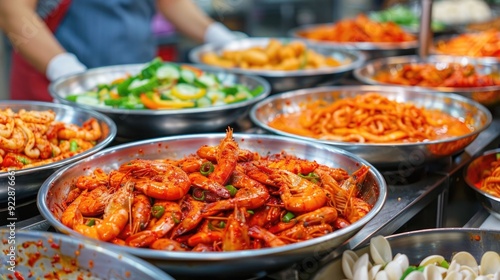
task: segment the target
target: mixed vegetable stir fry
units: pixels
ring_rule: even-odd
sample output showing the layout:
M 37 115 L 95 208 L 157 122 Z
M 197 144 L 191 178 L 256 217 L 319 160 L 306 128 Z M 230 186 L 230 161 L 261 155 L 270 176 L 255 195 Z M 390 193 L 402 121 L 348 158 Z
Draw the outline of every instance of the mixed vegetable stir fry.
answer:
M 216 74 L 206 72 L 192 66 L 164 62 L 159 58 L 155 58 L 142 69 L 138 74 L 118 79 L 108 84 L 100 84 L 93 90 L 83 93 L 68 95 L 66 99 L 73 102 L 88 105 L 122 109 L 172 109 L 195 108 L 224 105 L 249 100 L 264 92 L 261 86 L 251 89 L 241 84 L 226 85 L 221 82 Z

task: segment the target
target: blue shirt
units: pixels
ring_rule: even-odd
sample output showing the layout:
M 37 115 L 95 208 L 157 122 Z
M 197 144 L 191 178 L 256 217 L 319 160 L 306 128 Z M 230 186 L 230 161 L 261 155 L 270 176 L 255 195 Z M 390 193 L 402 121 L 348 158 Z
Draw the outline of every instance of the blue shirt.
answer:
M 156 46 L 151 27 L 151 21 L 155 13 L 155 0 L 72 0 L 69 10 L 56 31 L 55 36 L 67 51 L 75 54 L 81 62 L 89 68 L 121 64 L 142 63 L 148 62 L 156 56 Z

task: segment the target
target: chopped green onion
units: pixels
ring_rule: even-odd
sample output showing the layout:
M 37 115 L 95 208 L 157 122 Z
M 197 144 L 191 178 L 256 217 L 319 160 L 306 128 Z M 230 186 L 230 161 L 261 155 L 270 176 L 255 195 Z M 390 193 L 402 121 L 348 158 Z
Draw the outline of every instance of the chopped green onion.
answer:
M 90 227 L 95 225 L 95 219 L 91 219 L 85 224 Z
M 206 162 L 202 164 L 200 168 L 200 173 L 205 176 L 213 172 L 214 170 L 214 165 L 210 162 Z
M 440 266 L 447 269 L 449 268 L 449 263 L 445 260 L 444 260 L 438 265 Z
M 239 189 L 237 189 L 232 185 L 226 185 L 225 187 L 229 192 L 232 198 L 233 197 L 234 197 L 238 190 Z
M 195 200 L 201 201 L 204 201 L 205 199 L 205 191 L 202 191 L 202 193 L 201 197 L 196 197 L 194 194 L 194 192 L 192 196 Z
M 179 222 L 180 224 L 180 220 L 176 217 L 175 213 L 172 213 L 172 217 L 174 221 L 174 223 L 178 224 Z
M 75 141 L 77 140 L 71 140 L 70 143 L 70 151 L 72 152 L 76 152 L 79 148 L 79 146 L 77 142 Z
M 303 178 L 315 183 L 319 181 L 318 180 L 320 177 L 316 173 L 312 172 L 310 173 L 306 174 L 308 175 L 298 174 L 298 175 Z
M 164 214 L 165 210 L 164 206 L 160 205 L 154 205 L 152 208 L 152 215 L 156 218 L 162 218 L 160 217 Z
M 223 221 L 221 221 L 218 225 L 219 228 L 224 228 L 226 225 L 227 224 Z
M 26 158 L 21 156 L 17 156 L 16 159 L 24 165 L 30 164 L 31 163 L 29 159 Z
M 292 212 L 288 212 L 282 217 L 282 221 L 286 223 L 290 222 L 295 216 Z
M 417 270 L 417 267 L 413 266 L 409 266 L 403 273 L 403 274 L 400 279 L 401 280 L 405 279 L 410 273 Z
M 248 213 L 252 215 L 254 214 L 254 211 L 252 210 L 247 210 L 247 214 Z
M 500 153 L 497 153 L 496 156 L 496 160 L 500 160 Z

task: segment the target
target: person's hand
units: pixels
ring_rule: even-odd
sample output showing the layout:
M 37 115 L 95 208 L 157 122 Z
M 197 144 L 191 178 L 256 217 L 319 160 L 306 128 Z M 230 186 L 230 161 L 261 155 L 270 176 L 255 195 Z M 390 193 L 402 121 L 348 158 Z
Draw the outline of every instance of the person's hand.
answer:
M 48 80 L 52 82 L 64 76 L 80 73 L 85 71 L 88 68 L 80 62 L 74 54 L 68 53 L 61 53 L 52 58 L 47 66 L 46 72 L 46 76 Z
M 243 32 L 232 31 L 222 24 L 218 22 L 214 22 L 209 25 L 204 35 L 204 42 L 214 44 L 224 44 L 237 39 L 242 38 L 249 37 Z

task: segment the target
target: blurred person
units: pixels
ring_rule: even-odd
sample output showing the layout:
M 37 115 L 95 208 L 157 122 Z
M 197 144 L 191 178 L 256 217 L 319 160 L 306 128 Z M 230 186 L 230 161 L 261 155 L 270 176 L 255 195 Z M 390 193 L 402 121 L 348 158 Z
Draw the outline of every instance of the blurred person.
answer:
M 223 43 L 235 39 L 237 35 L 222 24 L 213 20 L 191 0 L 14 0 L 0 0 L 0 28 L 8 37 L 14 48 L 12 54 L 10 80 L 10 99 L 21 100 L 53 101 L 47 90 L 49 83 L 63 76 L 82 72 L 89 68 L 122 64 L 145 63 L 156 57 L 157 47 L 151 27 L 151 20 L 158 10 L 177 30 L 198 42 Z

